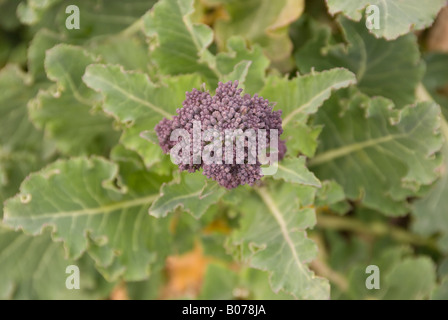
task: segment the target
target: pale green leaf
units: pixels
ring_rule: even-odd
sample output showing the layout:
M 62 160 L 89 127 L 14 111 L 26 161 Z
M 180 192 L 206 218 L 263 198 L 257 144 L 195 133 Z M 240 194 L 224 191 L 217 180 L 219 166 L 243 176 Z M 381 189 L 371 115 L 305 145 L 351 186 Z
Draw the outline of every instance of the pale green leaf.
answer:
M 348 199 L 361 201 L 365 205 L 389 215 L 397 216 L 407 212 L 406 198 L 415 194 L 421 185 L 431 184 L 437 177 L 436 169 L 441 162 L 434 155 L 442 147 L 442 138 L 439 131 L 440 121 L 440 108 L 432 103 L 422 103 L 399 110 L 394 110 L 392 103 L 384 98 L 370 99 L 360 94 L 350 94 L 348 100 L 332 98 L 318 112 L 316 122 L 324 126 L 320 138 L 321 142 L 315 157 L 309 161 L 309 166 L 320 180 L 332 179 L 342 185 Z
M 329 44 L 331 31 L 329 28 L 322 28 L 302 47 L 295 54 L 297 64 L 302 72 L 308 72 L 314 68 L 319 71 L 337 67 L 347 68 L 356 74 L 359 89 L 370 96 L 383 96 L 392 100 L 399 107 L 413 103 L 415 99 L 415 90 L 423 75 L 424 68 L 420 60 L 420 54 L 415 35 L 408 35 L 401 37 L 394 41 L 387 41 L 383 39 L 377 39 L 369 33 L 362 22 L 357 23 L 341 17 L 337 20 L 340 25 L 347 44 Z
M 126 282 L 125 286 L 127 295 L 130 300 L 156 300 L 160 298 L 160 291 L 163 285 L 165 285 L 166 276 L 164 270 L 160 270 L 156 274 L 152 274 L 149 280 L 142 281 L 138 282 Z
M 448 300 L 448 279 L 445 279 L 442 283 L 435 288 L 431 295 L 431 300 L 444 300 L 444 301 Z
M 266 70 L 270 64 L 269 59 L 265 57 L 260 46 L 256 45 L 249 49 L 246 46 L 244 39 L 240 37 L 231 37 L 227 42 L 227 48 L 228 52 L 222 52 L 217 55 L 216 60 L 218 70 L 222 74 L 228 74 L 232 72 L 234 68 L 234 66 L 243 61 L 250 61 L 251 65 L 249 66 L 244 87 L 245 92 L 252 94 L 258 93 L 259 90 L 264 86 Z
M 411 256 L 412 251 L 407 247 L 385 247 L 376 253 L 369 261 L 365 261 L 354 268 L 350 273 L 350 282 L 349 297 L 353 299 L 403 300 L 415 300 L 428 299 L 435 285 L 436 279 L 436 275 L 434 262 L 430 258 L 423 256 Z M 366 267 L 369 265 L 374 265 L 379 267 L 379 289 L 372 289 L 370 290 L 366 288 L 366 279 L 370 274 L 366 273 Z
M 197 75 L 188 75 L 164 79 L 164 83 L 160 85 L 154 85 L 146 74 L 137 72 L 129 72 L 118 66 L 94 65 L 88 67 L 83 78 L 84 82 L 91 88 L 103 94 L 104 98 L 103 109 L 113 115 L 127 127 L 120 140 L 127 148 L 137 151 L 144 159 L 148 167 L 163 157 L 160 147 L 142 138 L 141 132 L 152 131 L 157 123 L 164 118 L 170 119 L 175 113 L 176 109 L 182 107 L 182 103 L 185 98 L 185 92 L 200 87 L 201 82 Z
M 18 299 L 22 300 L 37 299 L 92 299 L 105 298 L 111 288 L 111 284 L 106 284 L 103 278 L 96 272 L 90 259 L 85 257 L 77 261 L 64 259 L 64 251 L 61 244 L 52 242 L 49 233 L 34 237 L 0 227 L 0 282 L 0 299 Z M 69 290 L 66 286 L 66 279 L 71 275 L 66 273 L 66 268 L 71 265 L 78 266 L 80 273 L 80 290 Z
M 445 120 L 442 120 L 441 128 L 445 139 L 445 142 L 442 148 L 443 163 L 440 169 L 441 177 L 431 188 L 427 194 L 422 198 L 417 200 L 413 203 L 413 208 L 412 213 L 415 218 L 413 226 L 413 230 L 423 235 L 428 236 L 440 232 L 446 236 L 448 233 L 448 174 L 447 170 L 448 166 L 448 144 L 447 140 L 448 134 L 448 126 Z M 448 246 L 443 244 L 444 237 L 440 242 L 442 249 L 448 252 Z
M 298 153 L 299 152 L 308 157 L 312 157 L 315 153 L 318 145 L 318 137 L 322 129 L 320 126 L 316 126 L 312 127 L 304 123 L 296 123 L 293 129 L 291 125 L 290 127 L 286 129 L 286 133 L 283 133 L 282 138 L 289 136 L 289 140 L 287 140 L 287 146 L 289 155 L 290 154 Z
M 148 14 L 144 16 L 144 25 L 146 34 L 156 40 L 156 47 L 150 55 L 158 64 L 161 71 L 167 74 L 177 75 L 181 74 L 196 73 L 200 74 L 208 81 L 211 86 L 216 86 L 219 75 L 214 68 L 215 59 L 207 49 L 213 40 L 213 32 L 208 26 L 201 24 L 195 24 L 191 21 L 190 16 L 194 10 L 193 4 L 195 0 L 160 0 Z
M 245 267 L 247 268 L 242 269 L 238 275 L 238 283 L 237 290 L 233 292 L 236 294 L 236 299 L 261 300 L 291 300 L 295 299 L 288 293 L 282 291 L 278 292 L 273 292 L 270 283 L 269 274 L 260 270 L 255 269 Z
M 333 212 L 336 212 L 340 214 L 344 214 L 350 209 L 350 205 L 345 201 L 345 195 L 343 187 L 334 181 L 322 181 L 322 187 L 317 191 L 315 203 L 315 207 L 320 209 L 324 211 L 329 209 Z
M 238 87 L 244 89 L 245 89 L 245 83 L 250 67 L 252 63 L 251 61 L 242 61 L 235 65 L 234 70 L 230 73 L 221 77 L 221 81 L 224 83 L 237 80 L 239 85 Z
M 34 24 L 40 21 L 45 12 L 51 8 L 56 4 L 62 0 L 28 0 L 26 1 L 22 1 L 18 7 L 17 14 L 23 24 L 30 24 L 28 25 Z
M 299 184 L 312 186 L 317 187 L 321 187 L 320 181 L 315 177 L 313 173 L 308 170 L 306 166 L 306 157 L 300 157 L 298 158 L 286 158 L 278 163 L 278 169 L 276 173 L 272 177 L 275 179 L 282 179 L 287 182 L 295 183 Z M 264 175 L 264 169 L 262 166 L 262 172 Z
M 294 126 L 294 122 L 306 122 L 310 114 L 314 114 L 318 109 L 331 95 L 332 91 L 347 87 L 356 83 L 356 79 L 353 73 L 345 69 L 339 68 L 318 73 L 311 73 L 306 75 L 298 76 L 290 81 L 286 78 L 269 77 L 266 85 L 260 93 L 260 95 L 269 100 L 276 103 L 276 108 L 282 110 L 283 126 L 286 127 L 290 124 Z
M 34 96 L 39 88 L 39 86 L 33 86 L 31 77 L 23 72 L 16 65 L 9 65 L 0 70 L 0 179 L 0 203 L 17 192 L 20 183 L 30 171 L 39 169 L 46 155 L 52 152 L 42 142 L 43 134 L 35 128 L 28 118 L 27 106 L 28 100 Z
M 207 181 L 207 178 L 198 172 L 193 174 L 189 173 L 182 174 L 180 183 L 175 181 L 170 184 L 162 186 L 159 197 L 154 201 L 149 211 L 151 215 L 159 218 L 165 216 L 179 207 L 188 212 L 196 218 L 199 219 L 211 205 L 217 202 L 222 197 L 226 190 L 213 181 Z
M 350 71 L 340 68 L 317 73 L 313 73 L 297 77 L 291 80 L 285 78 L 269 77 L 265 86 L 259 94 L 271 102 L 276 104 L 276 110 L 282 110 L 284 132 L 280 138 L 286 141 L 289 153 L 293 155 L 300 151 L 307 155 L 312 156 L 317 146 L 317 137 L 321 128 L 311 128 L 306 125 L 308 119 L 310 115 L 315 113 L 318 109 L 331 95 L 333 91 L 350 86 L 356 82 L 355 76 Z
M 85 45 L 89 51 L 97 55 L 101 56 L 102 60 L 110 64 L 118 64 L 129 70 L 133 70 L 143 72 L 153 71 L 154 67 L 153 66 L 154 62 L 152 61 L 148 51 L 146 40 L 144 35 L 138 34 L 132 36 L 127 34 L 119 33 L 119 34 L 107 37 L 102 37 Z
M 0 139 L 0 144 L 5 151 L 22 150 L 39 150 L 41 145 L 37 143 L 41 140 L 41 136 L 28 119 L 26 106 L 29 99 L 33 97 L 39 88 L 39 86 L 33 86 L 32 80 L 30 76 L 26 74 L 15 65 L 8 65 L 0 71 L 0 86 L 2 89 L 0 95 L 0 128 L 1 132 Z
M 9 30 L 13 30 L 17 28 L 20 24 L 20 23 L 16 15 L 17 6 L 19 5 L 20 1 L 0 0 L 0 26 L 4 29 Z
M 327 281 L 314 275 L 306 265 L 315 258 L 317 251 L 315 244 L 306 237 L 305 229 L 315 225 L 315 214 L 312 208 L 303 208 L 311 203 L 314 196 L 314 187 L 299 187 L 284 183 L 286 184 L 271 184 L 269 189 L 262 188 L 257 190 L 257 196 L 245 197 L 243 202 L 237 206 L 242 213 L 240 221 L 240 228 L 233 233 L 230 239 L 230 243 L 237 247 L 238 255 L 252 267 L 267 271 L 270 275 L 270 282 L 274 292 L 283 291 L 290 294 L 299 299 L 329 299 L 329 285 Z
M 431 299 L 434 300 L 447 300 L 448 298 L 448 258 L 444 258 L 440 264 L 439 264 L 437 272 L 438 278 L 440 279 L 440 283 L 434 289 L 431 295 Z
M 419 87 L 419 97 L 423 100 L 435 100 L 441 104 L 442 113 L 446 116 L 441 120 L 441 128 L 445 140 L 441 154 L 444 161 L 438 171 L 440 175 L 439 179 L 434 185 L 429 188 L 428 192 L 414 202 L 412 213 L 414 217 L 412 229 L 416 232 L 423 235 L 428 236 L 439 233 L 438 243 L 441 250 L 448 253 L 448 174 L 447 170 L 448 162 L 448 125 L 445 118 L 448 114 L 448 100 L 444 94 L 443 88 L 448 84 L 448 78 L 447 74 L 448 70 L 448 55 L 441 53 L 433 53 L 426 56 L 427 69 L 423 83 L 424 86 Z
M 198 299 L 217 300 L 229 300 L 233 299 L 238 300 L 292 300 L 291 296 L 283 292 L 276 293 L 272 292 L 267 274 L 259 270 L 248 268 L 243 268 L 236 272 L 225 266 L 217 263 L 211 263 L 207 269 Z
M 371 5 L 377 6 L 379 10 L 379 29 L 374 28 L 370 31 L 378 37 L 383 37 L 389 40 L 395 39 L 400 36 L 409 32 L 424 29 L 431 26 L 440 9 L 446 4 L 446 0 L 425 0 L 425 2 L 418 0 L 407 0 L 403 1 L 391 0 L 327 0 L 329 11 L 332 15 L 342 12 L 346 16 L 354 20 L 359 21 L 364 16 L 371 16 L 373 12 L 365 13 L 365 9 Z
M 204 276 L 204 281 L 202 285 L 201 290 L 197 299 L 218 300 L 229 300 L 233 299 L 233 292 L 237 285 L 237 275 L 232 271 L 228 268 L 222 265 L 215 263 L 211 263 L 207 268 L 206 272 Z
M 64 37 L 47 29 L 40 29 L 36 34 L 30 43 L 28 50 L 28 66 L 29 74 L 32 75 L 35 81 L 47 80 L 47 77 L 44 64 L 45 60 L 46 51 L 50 49 L 64 40 Z
M 167 247 L 167 221 L 148 217 L 148 208 L 157 195 L 160 179 L 144 171 L 126 172 L 126 176 L 120 178 L 125 184 L 119 189 L 114 185 L 118 178 L 118 168 L 114 163 L 98 158 L 76 158 L 68 160 L 55 162 L 39 172 L 32 174 L 22 185 L 19 194 L 5 203 L 4 224 L 35 235 L 41 233 L 44 228 L 48 226 L 52 228 L 54 240 L 63 241 L 69 257 L 78 258 L 86 249 L 96 262 L 98 268 L 106 278 L 113 279 L 121 275 L 130 280 L 141 280 L 148 277 L 151 265 L 156 263 L 162 253 L 159 246 Z
M 385 300 L 415 300 L 428 298 L 435 284 L 435 267 L 433 261 L 427 257 L 419 257 L 413 259 L 409 258 L 404 260 L 395 266 L 384 278 L 387 288 L 387 293 L 381 298 Z
M 118 133 L 113 129 L 112 120 L 99 110 L 94 111 L 93 107 L 99 100 L 94 91 L 86 87 L 82 80 L 85 68 L 97 60 L 81 48 L 68 45 L 59 45 L 46 52 L 45 66 L 48 78 L 58 84 L 45 91 L 40 91 L 37 97 L 30 102 L 29 109 L 31 118 L 38 128 L 42 128 L 48 137 L 54 140 L 61 151 L 68 154 L 98 153 L 102 154 L 107 153 L 109 149 L 118 139 Z
M 227 40 L 236 35 L 242 36 L 250 41 L 261 45 L 271 61 L 281 61 L 287 59 L 292 50 L 292 44 L 288 34 L 288 26 L 302 14 L 304 7 L 304 0 L 280 0 L 276 1 L 266 0 L 247 0 L 243 1 L 233 0 L 224 2 L 224 6 L 229 15 L 229 19 L 225 20 L 218 20 L 215 26 L 216 38 L 218 45 L 221 49 L 225 49 Z
M 19 18 L 23 24 L 30 25 L 33 30 L 38 30 L 42 28 L 48 28 L 73 40 L 78 41 L 90 40 L 95 37 L 120 32 L 131 32 L 141 29 L 141 21 L 138 19 L 147 12 L 154 4 L 156 0 L 134 0 L 130 1 L 114 0 L 100 0 L 78 1 L 75 3 L 68 3 L 62 0 L 28 0 L 23 2 L 19 5 L 18 12 Z M 80 29 L 66 29 L 66 19 L 71 15 L 66 13 L 66 8 L 70 5 L 76 5 L 79 9 Z

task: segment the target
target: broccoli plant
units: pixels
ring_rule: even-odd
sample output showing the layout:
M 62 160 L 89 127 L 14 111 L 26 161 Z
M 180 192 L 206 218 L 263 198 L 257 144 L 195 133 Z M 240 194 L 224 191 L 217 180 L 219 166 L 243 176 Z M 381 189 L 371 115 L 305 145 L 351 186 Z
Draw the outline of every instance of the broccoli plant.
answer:
M 95 0 L 71 1 L 0 0 L 0 201 L 0 299 L 8 299 L 326 299 L 448 299 L 448 122 L 448 51 L 434 51 L 430 44 L 446 25 L 437 15 L 446 4 L 445 0 L 370 1 L 314 0 Z
M 238 81 L 225 83 L 220 82 L 216 91 L 216 95 L 212 98 L 209 93 L 193 89 L 192 93 L 187 93 L 187 97 L 178 113 L 172 120 L 163 119 L 155 128 L 162 150 L 166 153 L 170 153 L 174 148 L 178 149 L 179 140 L 185 144 L 185 155 L 183 149 L 178 151 L 179 158 L 184 157 L 186 159 L 175 159 L 179 164 L 179 169 L 194 172 L 202 167 L 204 175 L 218 182 L 220 186 L 232 189 L 245 184 L 254 185 L 255 181 L 260 180 L 262 176 L 259 149 L 272 147 L 275 141 L 271 141 L 271 131 L 276 130 L 275 142 L 278 158 L 282 159 L 286 151 L 285 141 L 278 141 L 278 135 L 283 132 L 281 124 L 281 111 L 272 111 L 268 101 L 256 95 L 252 98 L 249 93 L 241 98 L 242 89 L 237 89 Z M 173 136 L 174 130 L 186 130 L 185 138 L 178 133 L 181 138 Z M 240 151 L 235 144 L 238 137 L 240 142 Z M 206 149 L 211 149 L 207 152 L 214 155 L 205 156 Z

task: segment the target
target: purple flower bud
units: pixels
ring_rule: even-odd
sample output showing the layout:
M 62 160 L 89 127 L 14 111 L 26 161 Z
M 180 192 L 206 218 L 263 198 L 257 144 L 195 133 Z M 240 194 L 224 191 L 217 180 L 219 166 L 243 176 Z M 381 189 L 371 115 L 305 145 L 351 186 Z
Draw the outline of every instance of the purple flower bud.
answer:
M 184 108 L 177 109 L 177 114 L 172 120 L 164 119 L 159 122 L 155 128 L 160 145 L 164 153 L 169 154 L 171 149 L 177 144 L 169 139 L 173 130 L 178 128 L 185 129 L 189 132 L 191 141 L 193 141 L 193 120 L 201 122 L 201 131 L 213 128 L 218 130 L 224 138 L 225 130 L 248 129 L 256 130 L 261 129 L 266 130 L 266 140 L 269 147 L 270 130 L 277 129 L 279 136 L 283 133 L 281 111 L 273 111 L 269 102 L 256 94 L 253 98 L 248 94 L 242 95 L 242 89 L 237 89 L 239 81 L 224 83 L 220 82 L 213 97 L 207 92 L 200 91 L 196 89 L 186 93 L 186 99 L 182 104 Z M 234 164 L 226 164 L 224 160 L 225 154 L 224 151 L 222 164 L 193 164 L 194 155 L 198 156 L 191 146 L 190 164 L 179 164 L 179 169 L 191 172 L 202 169 L 205 176 L 218 182 L 221 186 L 231 189 L 244 184 L 252 185 L 262 177 L 261 170 L 261 165 L 258 161 L 254 164 L 247 163 L 248 156 L 254 152 L 248 150 L 246 141 L 244 155 L 246 161 L 241 164 L 236 164 L 236 150 L 233 151 Z M 286 144 L 281 139 L 278 143 L 278 151 L 279 161 L 283 158 L 286 152 Z M 225 145 L 230 144 L 225 141 Z

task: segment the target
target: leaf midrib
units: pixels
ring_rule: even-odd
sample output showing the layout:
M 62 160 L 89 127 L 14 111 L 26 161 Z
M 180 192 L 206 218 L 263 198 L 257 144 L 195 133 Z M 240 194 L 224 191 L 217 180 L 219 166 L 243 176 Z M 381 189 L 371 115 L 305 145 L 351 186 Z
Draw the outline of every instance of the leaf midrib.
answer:
M 161 210 L 160 208 L 168 207 L 173 203 L 178 203 L 178 206 L 183 205 L 179 200 L 181 200 L 191 198 L 195 199 L 200 196 L 203 191 L 203 189 L 199 190 L 199 191 L 185 195 L 175 196 L 177 197 L 170 198 L 170 200 L 166 202 L 160 207 L 156 209 L 150 209 L 150 214 L 154 216 L 159 217 L 158 211 L 159 213 Z M 162 209 L 162 215 L 166 215 L 167 211 L 166 209 Z
M 286 222 L 283 217 L 280 211 L 270 195 L 264 188 L 258 188 L 257 191 L 277 222 L 279 226 L 284 239 L 291 251 L 294 261 L 301 273 L 305 275 L 308 280 L 312 280 L 309 275 L 304 268 L 302 263 L 299 258 L 295 249 L 295 246 L 289 234 Z
M 130 92 L 126 91 L 113 83 L 101 77 L 96 76 L 92 74 L 90 74 L 90 76 L 100 82 L 102 82 L 107 85 L 111 87 L 123 95 L 127 97 L 131 100 L 147 107 L 160 114 L 168 119 L 172 119 L 172 115 L 168 113 L 159 107 L 130 93 Z
M 387 142 L 406 136 L 406 134 L 397 134 L 393 135 L 389 135 L 378 138 L 365 141 L 348 145 L 338 148 L 327 151 L 318 155 L 309 161 L 308 165 L 311 167 L 319 165 L 347 155 L 360 150 L 373 146 Z
M 283 127 L 287 127 L 285 126 L 298 114 L 302 112 L 306 109 L 313 103 L 322 99 L 325 99 L 325 96 L 331 93 L 331 90 L 336 90 L 344 87 L 348 84 L 354 83 L 353 82 L 353 80 L 345 80 L 340 82 L 339 82 L 328 87 L 321 91 L 317 94 L 313 96 L 310 100 L 296 109 L 292 112 L 287 115 L 283 121 Z
M 111 212 L 129 208 L 148 204 L 153 202 L 158 196 L 157 194 L 147 196 L 143 197 L 125 201 L 118 202 L 111 204 L 98 207 L 94 208 L 87 208 L 79 210 L 67 211 L 63 212 L 45 213 L 33 216 L 29 216 L 24 219 L 28 220 L 51 219 L 65 218 L 70 217 L 77 217 L 87 215 L 94 215 L 110 213 Z M 17 217 L 12 217 L 8 216 L 8 212 L 4 212 L 4 221 L 18 220 Z M 18 217 L 21 218 L 23 219 L 23 217 Z

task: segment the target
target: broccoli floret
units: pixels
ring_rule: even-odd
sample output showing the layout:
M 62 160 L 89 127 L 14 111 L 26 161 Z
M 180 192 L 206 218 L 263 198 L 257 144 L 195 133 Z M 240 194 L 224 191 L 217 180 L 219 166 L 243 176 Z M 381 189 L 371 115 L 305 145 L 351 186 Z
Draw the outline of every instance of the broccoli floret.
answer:
M 215 96 L 212 97 L 209 93 L 195 89 L 186 93 L 186 98 L 182 108 L 177 109 L 177 115 L 170 120 L 164 118 L 155 128 L 163 152 L 168 154 L 179 141 L 170 141 L 171 133 L 176 129 L 185 129 L 190 136 L 190 141 L 193 141 L 193 135 L 194 121 L 200 121 L 202 134 L 209 129 L 216 129 L 223 137 L 228 130 L 236 130 L 241 129 L 242 131 L 264 129 L 266 133 L 266 146 L 270 147 L 270 130 L 274 129 L 278 130 L 278 137 L 283 133 L 281 115 L 283 111 L 273 111 L 269 101 L 257 95 L 252 96 L 248 94 L 242 96 L 242 89 L 238 89 L 238 81 L 224 83 L 219 83 Z M 263 176 L 261 172 L 261 164 L 257 159 L 255 163 L 249 163 L 247 160 L 250 152 L 246 140 L 244 151 L 244 161 L 239 165 L 235 160 L 230 164 L 224 160 L 225 151 L 221 152 L 223 159 L 222 164 L 207 164 L 202 160 L 200 164 L 194 161 L 194 155 L 201 154 L 207 142 L 201 141 L 199 150 L 193 149 L 193 143 L 190 148 L 189 163 L 179 163 L 179 170 L 193 172 L 202 168 L 205 176 L 218 182 L 221 186 L 231 189 L 244 184 L 252 185 Z M 286 146 L 284 141 L 278 140 L 278 156 L 280 161 L 286 153 Z M 233 147 L 233 161 L 237 158 L 237 148 Z

